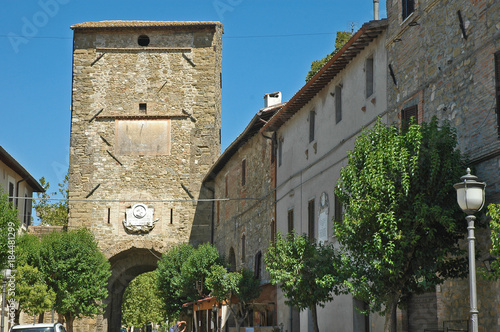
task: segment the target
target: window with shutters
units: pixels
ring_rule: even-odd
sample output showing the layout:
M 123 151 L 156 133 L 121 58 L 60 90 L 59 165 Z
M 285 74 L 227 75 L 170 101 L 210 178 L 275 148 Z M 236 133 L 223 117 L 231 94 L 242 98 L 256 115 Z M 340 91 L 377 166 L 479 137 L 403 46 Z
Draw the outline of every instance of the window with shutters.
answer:
M 255 256 L 254 276 L 256 279 L 260 279 L 261 277 L 262 256 L 262 252 L 260 251 L 259 250 Z
M 309 142 L 313 142 L 315 138 L 315 112 L 313 109 L 311 112 L 310 110 L 309 121 Z
M 288 210 L 288 233 L 291 233 L 293 231 L 294 227 L 294 211 L 295 210 L 292 209 Z
M 313 199 L 308 202 L 308 236 L 311 241 L 313 241 L 315 237 L 315 200 Z
M 13 182 L 9 181 L 8 186 L 8 191 L 9 199 L 8 197 L 9 202 L 13 202 L 14 198 L 15 191 L 14 190 L 15 187 Z
M 417 105 L 413 105 L 402 110 L 401 117 L 401 127 L 404 129 L 408 128 L 411 122 L 413 121 L 418 124 L 418 107 Z
M 415 5 L 415 0 L 402 0 L 402 18 L 403 22 L 411 13 L 413 13 Z
M 495 53 L 494 57 L 495 65 L 495 85 L 496 103 L 497 125 L 498 138 L 500 139 L 500 51 Z
M 241 238 L 241 260 L 244 264 L 245 261 L 246 253 L 246 236 L 244 233 Z
M 245 186 L 246 184 L 246 159 L 244 159 L 242 160 L 241 169 L 241 175 L 242 177 L 241 182 L 242 186 Z
M 343 213 L 341 201 L 337 195 L 334 195 L 334 221 L 337 222 L 341 222 L 343 218 Z
M 366 85 L 366 98 L 370 97 L 374 92 L 374 61 L 373 56 L 367 59 L 365 65 Z
M 342 87 L 343 86 L 339 85 L 335 87 L 335 112 L 336 124 L 338 124 L 342 119 Z

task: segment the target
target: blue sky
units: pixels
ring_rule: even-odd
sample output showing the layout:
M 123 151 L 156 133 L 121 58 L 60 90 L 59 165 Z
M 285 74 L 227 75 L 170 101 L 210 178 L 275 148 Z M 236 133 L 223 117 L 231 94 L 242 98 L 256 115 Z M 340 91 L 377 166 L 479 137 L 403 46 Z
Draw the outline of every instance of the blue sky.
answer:
M 118 20 L 197 21 L 221 21 L 224 26 L 223 44 L 222 135 L 222 151 L 242 132 L 252 117 L 263 105 L 263 95 L 270 92 L 281 91 L 286 102 L 305 84 L 304 80 L 312 61 L 322 58 L 333 50 L 336 32 L 356 30 L 364 23 L 373 19 L 373 0 L 141 0 L 3 0 L 0 15 L 0 92 L 1 108 L 0 144 L 37 179 L 43 176 L 51 183 L 51 190 L 56 191 L 68 168 L 69 163 L 72 51 L 72 24 L 90 21 Z M 380 4 L 380 18 L 386 17 L 384 0 Z

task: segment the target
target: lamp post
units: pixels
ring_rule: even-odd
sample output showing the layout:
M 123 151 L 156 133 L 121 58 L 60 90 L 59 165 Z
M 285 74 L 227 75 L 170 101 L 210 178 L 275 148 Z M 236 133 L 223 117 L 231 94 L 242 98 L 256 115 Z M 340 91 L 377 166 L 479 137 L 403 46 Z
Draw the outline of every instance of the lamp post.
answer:
M 11 270 L 9 269 L 4 269 L 6 270 L 2 270 L 2 300 L 1 317 L 0 332 L 4 332 L 4 314 L 5 306 L 6 290 L 6 286 L 8 279 L 11 275 Z
M 476 279 L 475 252 L 474 222 L 476 218 L 473 214 L 480 210 L 483 207 L 485 199 L 485 191 L 486 183 L 477 181 L 477 177 L 470 174 L 470 169 L 467 167 L 467 174 L 461 177 L 462 182 L 454 184 L 454 187 L 457 192 L 457 200 L 460 207 L 466 214 L 466 218 L 468 225 L 468 235 L 469 267 L 470 306 L 470 317 L 472 332 L 478 332 L 478 315 L 477 302 Z

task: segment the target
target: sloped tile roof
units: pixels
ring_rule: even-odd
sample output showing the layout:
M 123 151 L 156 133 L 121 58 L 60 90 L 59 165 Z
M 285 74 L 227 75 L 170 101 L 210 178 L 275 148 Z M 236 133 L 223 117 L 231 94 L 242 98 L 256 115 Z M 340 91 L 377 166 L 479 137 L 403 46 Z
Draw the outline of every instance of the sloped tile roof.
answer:
M 330 83 L 332 79 L 344 69 L 367 45 L 379 36 L 382 32 L 386 30 L 388 23 L 386 18 L 381 20 L 375 20 L 365 23 L 333 57 L 291 98 L 281 110 L 277 112 L 261 130 L 261 132 L 268 131 L 274 131 L 279 128 L 296 113 L 303 107 L 326 86 Z

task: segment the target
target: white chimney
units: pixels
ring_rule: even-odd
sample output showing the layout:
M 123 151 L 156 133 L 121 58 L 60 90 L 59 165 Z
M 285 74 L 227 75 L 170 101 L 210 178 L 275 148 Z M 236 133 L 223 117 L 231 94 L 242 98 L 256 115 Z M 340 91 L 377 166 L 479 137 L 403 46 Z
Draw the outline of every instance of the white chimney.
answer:
M 265 102 L 265 108 L 281 103 L 282 99 L 282 96 L 280 91 L 276 92 L 265 94 L 264 98 Z
M 379 20 L 379 0 L 373 0 L 374 8 L 374 20 Z

